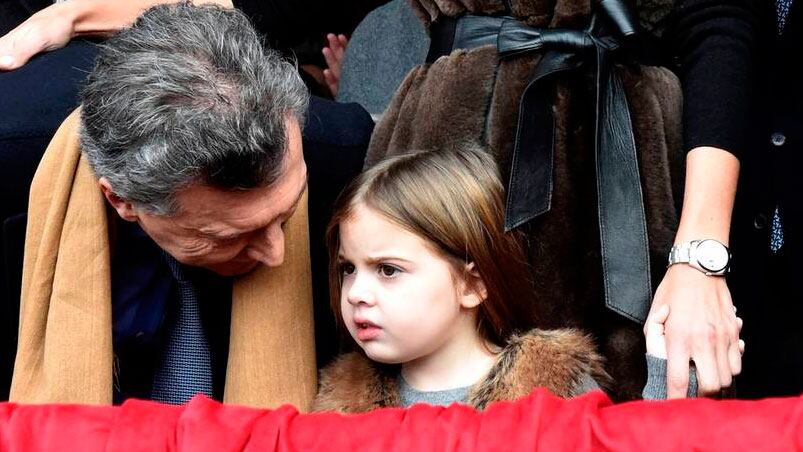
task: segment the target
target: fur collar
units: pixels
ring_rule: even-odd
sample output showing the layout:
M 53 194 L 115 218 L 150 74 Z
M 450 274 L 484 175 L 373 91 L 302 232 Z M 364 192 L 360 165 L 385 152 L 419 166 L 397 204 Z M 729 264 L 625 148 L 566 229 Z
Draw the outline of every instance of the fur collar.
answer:
M 589 375 L 605 387 L 610 379 L 603 369 L 601 357 L 597 354 L 591 338 L 573 329 L 545 330 L 534 329 L 525 334 L 513 336 L 501 352 L 498 360 L 485 379 L 471 388 L 468 403 L 479 410 L 498 400 L 512 400 L 528 395 L 535 387 L 544 387 L 562 397 L 574 396 L 584 376 Z M 322 370 L 319 391 L 314 404 L 315 411 L 365 412 L 378 408 L 400 406 L 400 397 L 397 381 L 398 367 L 373 363 L 358 351 L 339 356 L 333 363 Z

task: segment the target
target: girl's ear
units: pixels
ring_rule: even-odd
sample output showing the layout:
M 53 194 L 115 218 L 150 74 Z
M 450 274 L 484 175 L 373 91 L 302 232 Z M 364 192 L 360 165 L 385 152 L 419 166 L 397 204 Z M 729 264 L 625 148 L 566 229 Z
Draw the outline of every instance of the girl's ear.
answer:
M 465 308 L 474 308 L 483 302 L 487 297 L 487 289 L 484 282 L 478 272 L 475 265 L 472 261 L 471 263 L 466 264 L 463 274 L 464 276 L 461 298 L 461 306 Z

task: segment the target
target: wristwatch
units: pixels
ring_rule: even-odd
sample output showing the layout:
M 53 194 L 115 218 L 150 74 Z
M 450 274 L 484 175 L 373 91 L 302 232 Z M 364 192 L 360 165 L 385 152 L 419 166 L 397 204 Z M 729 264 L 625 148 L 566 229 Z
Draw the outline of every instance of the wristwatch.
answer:
M 712 239 L 705 239 L 703 240 L 695 240 L 688 242 L 676 244 L 670 249 L 668 264 L 669 266 L 680 263 L 686 263 L 698 270 L 709 276 L 720 276 L 724 275 L 728 272 L 731 258 L 731 254 L 729 250 L 724 244 Z

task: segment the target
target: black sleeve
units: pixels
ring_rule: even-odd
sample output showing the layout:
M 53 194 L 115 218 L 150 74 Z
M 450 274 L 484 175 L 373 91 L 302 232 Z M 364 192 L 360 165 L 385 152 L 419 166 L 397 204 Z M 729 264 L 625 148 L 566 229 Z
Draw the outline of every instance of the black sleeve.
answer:
M 676 6 L 673 29 L 669 33 L 670 43 L 679 66 L 678 70 L 684 92 L 684 144 L 687 150 L 700 146 L 712 146 L 724 149 L 739 157 L 745 152 L 746 133 L 756 70 L 760 20 L 759 0 L 679 0 Z
M 234 6 L 244 12 L 253 22 L 257 30 L 265 35 L 270 45 L 281 50 L 289 49 L 310 38 L 321 39 L 328 33 L 339 33 L 350 34 L 363 17 L 371 11 L 390 0 L 233 0 Z

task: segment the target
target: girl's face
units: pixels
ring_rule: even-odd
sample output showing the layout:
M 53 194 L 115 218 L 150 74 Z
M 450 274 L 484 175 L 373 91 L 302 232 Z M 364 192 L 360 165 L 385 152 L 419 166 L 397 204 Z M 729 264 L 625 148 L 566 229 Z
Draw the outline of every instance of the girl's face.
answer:
M 476 307 L 482 300 L 456 273 L 451 263 L 433 251 L 424 240 L 360 203 L 355 208 L 351 217 L 339 225 L 340 241 L 339 257 L 342 281 L 341 300 L 341 314 L 349 332 L 370 359 L 385 363 L 405 363 L 416 360 L 434 358 L 447 354 L 452 356 L 477 343 L 479 335 L 476 330 Z

